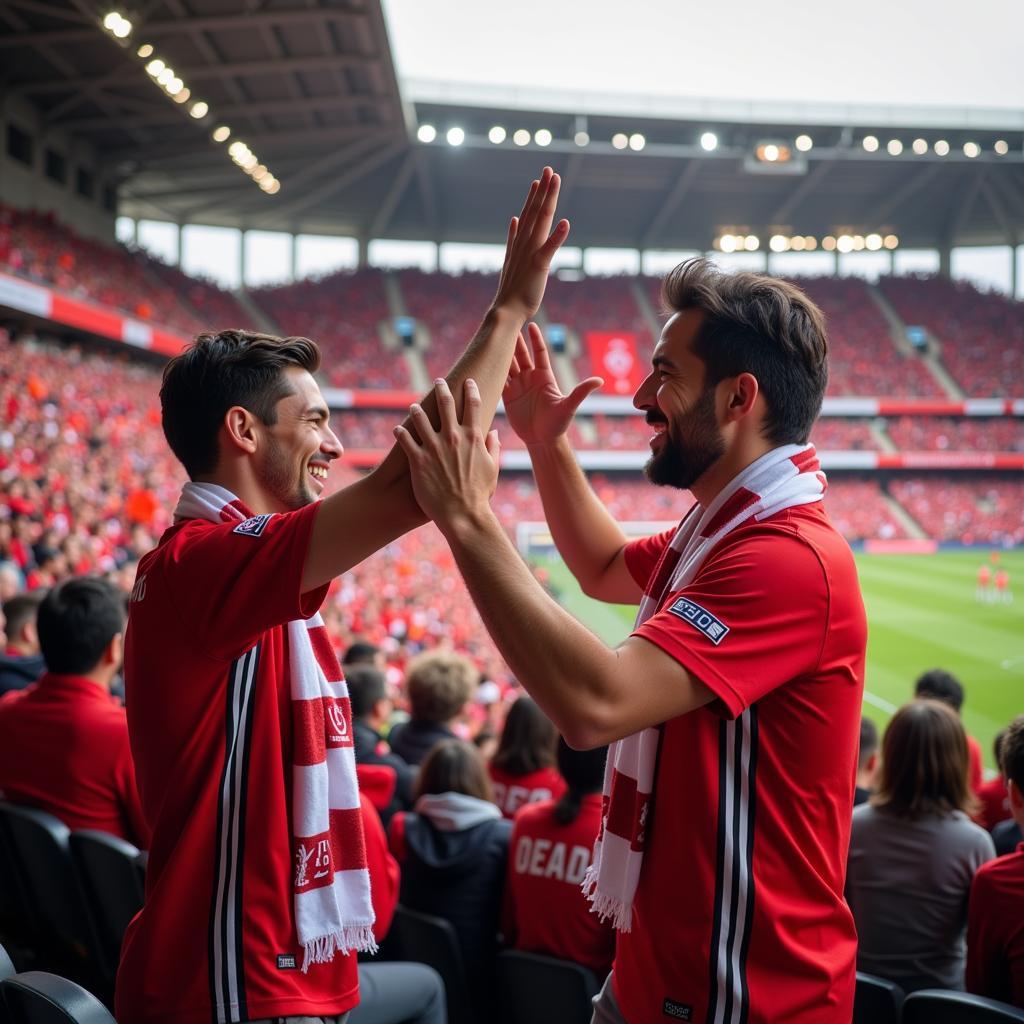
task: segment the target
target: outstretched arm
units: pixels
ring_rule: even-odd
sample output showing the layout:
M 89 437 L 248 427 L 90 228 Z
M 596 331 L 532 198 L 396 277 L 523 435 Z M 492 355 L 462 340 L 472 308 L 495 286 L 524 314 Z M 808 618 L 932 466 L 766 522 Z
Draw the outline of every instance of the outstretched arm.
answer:
M 594 376 L 580 383 L 567 397 L 562 395 L 552 370 L 547 347 L 540 329 L 533 322 L 528 326 L 529 344 L 521 334 L 504 393 L 506 413 L 513 429 L 526 442 L 548 525 L 559 552 L 587 595 L 601 600 L 618 603 L 638 603 L 643 593 L 626 567 L 624 553 L 627 537 L 591 488 L 570 447 L 567 430 L 581 402 L 604 381 Z
M 481 420 L 490 423 L 498 403 L 519 332 L 526 320 L 536 312 L 542 300 L 552 257 L 568 235 L 569 222 L 562 220 L 552 229 L 560 184 L 560 178 L 547 166 L 539 180 L 533 182 L 520 215 L 510 221 L 504 262 L 495 299 L 473 339 L 446 379 L 460 395 L 464 380 L 471 376 L 479 382 Z M 407 461 L 396 444 L 376 470 L 321 503 L 310 541 L 302 582 L 303 592 L 317 588 L 359 562 L 401 534 L 427 521 L 413 496 Z M 432 391 L 421 404 L 432 426 L 439 424 L 436 401 Z

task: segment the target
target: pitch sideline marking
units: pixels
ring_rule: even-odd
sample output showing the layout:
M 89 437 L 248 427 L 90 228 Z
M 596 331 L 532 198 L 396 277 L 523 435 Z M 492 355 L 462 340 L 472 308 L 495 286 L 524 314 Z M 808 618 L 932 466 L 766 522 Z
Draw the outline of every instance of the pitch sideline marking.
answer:
M 870 704 L 891 715 L 895 713 L 899 708 L 894 704 L 865 690 L 863 696 L 864 702 Z

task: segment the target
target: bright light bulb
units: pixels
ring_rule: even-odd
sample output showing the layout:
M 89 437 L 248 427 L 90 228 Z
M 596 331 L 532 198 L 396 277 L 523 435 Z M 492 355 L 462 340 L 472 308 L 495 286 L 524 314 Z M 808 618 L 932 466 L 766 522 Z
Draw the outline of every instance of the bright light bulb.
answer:
M 899 242 L 898 237 L 894 234 L 886 235 L 883 241 L 884 247 L 889 250 L 897 249 Z
M 934 143 L 934 150 L 937 155 L 944 156 L 950 152 L 950 146 L 948 142 L 940 139 Z
M 878 233 L 872 233 L 865 237 L 865 246 L 870 251 L 877 251 L 881 249 L 883 245 L 883 239 Z
M 980 146 L 975 141 L 968 141 L 963 146 L 963 152 L 966 157 L 973 159 L 980 155 Z
M 731 235 L 723 235 L 719 240 L 719 247 L 722 252 L 726 253 L 730 253 L 734 252 L 736 247 L 734 237 Z
M 144 59 L 150 57 L 154 51 L 153 45 L 147 43 L 140 46 L 137 51 L 137 57 Z
M 823 249 L 830 252 L 836 250 L 837 246 L 837 239 L 833 236 L 829 235 L 824 237 L 822 241 L 822 245 Z
M 744 249 L 749 252 L 758 251 L 760 244 L 759 238 L 755 235 L 747 235 L 744 239 Z
M 703 149 L 708 152 L 714 151 L 718 145 L 718 136 L 713 132 L 708 131 L 703 133 L 700 137 L 700 144 Z
M 994 147 L 994 151 L 999 155 L 1006 155 L 1009 151 L 1008 143 L 1004 140 L 1000 139 L 995 142 Z
M 169 66 L 165 66 L 164 68 L 156 78 L 158 84 L 166 86 L 175 76 L 173 70 Z
M 465 139 L 465 132 L 461 127 L 455 126 L 449 129 L 446 133 L 446 140 L 450 146 L 456 147 L 462 145 Z
M 897 156 L 901 154 L 904 148 L 901 140 L 897 139 L 891 139 L 887 145 L 887 152 L 893 156 Z
M 590 136 L 586 131 L 580 130 L 575 133 L 574 138 L 575 144 L 580 147 L 584 147 L 588 145 L 590 141 Z
M 190 115 L 195 119 L 199 119 L 205 116 L 208 112 L 209 108 L 207 103 L 200 100 L 193 105 L 190 111 Z
M 112 31 L 116 24 L 120 22 L 121 18 L 120 14 L 116 12 L 110 12 L 103 18 L 103 27 Z
M 879 140 L 874 135 L 867 135 L 862 141 L 862 145 L 864 150 L 871 153 L 876 152 L 879 147 Z
M 795 143 L 797 149 L 802 152 L 807 152 L 811 150 L 813 146 L 813 140 L 809 135 L 803 134 L 796 138 Z
M 158 59 L 154 59 L 146 65 L 146 71 L 151 77 L 156 78 L 163 72 L 166 66 L 162 60 Z
M 922 138 L 916 138 L 912 144 L 912 149 L 915 154 L 920 155 L 926 154 L 928 150 L 928 144 L 926 140 Z
M 174 101 L 179 104 L 182 104 L 188 101 L 191 95 L 189 88 L 184 88 L 173 97 Z
M 812 236 L 804 236 L 805 246 L 805 251 L 814 251 L 817 247 L 817 240 Z
M 230 126 L 222 125 L 219 126 L 213 131 L 212 136 L 213 140 L 218 143 L 226 141 L 231 136 L 231 131 Z
M 865 247 L 865 240 L 863 236 L 855 235 L 852 240 L 852 247 L 854 251 L 863 251 Z
M 640 133 L 634 133 L 629 136 L 628 144 L 630 149 L 637 152 L 641 151 L 645 148 L 646 142 L 645 136 Z
M 531 133 L 525 129 L 517 129 L 513 136 L 513 140 L 514 144 L 521 147 L 528 145 L 531 139 Z
M 788 250 L 790 246 L 789 240 L 783 235 L 777 234 L 772 236 L 769 241 L 769 247 L 772 252 L 780 253 Z
M 537 145 L 544 147 L 549 146 L 553 139 L 552 133 L 547 129 L 542 129 L 537 130 L 534 134 L 534 140 Z
M 503 143 L 507 137 L 507 132 L 505 128 L 501 126 L 493 126 L 489 131 L 488 136 L 490 143 L 497 145 Z
M 418 127 L 417 137 L 420 142 L 427 143 L 431 143 L 436 139 L 437 133 L 436 128 L 432 125 L 428 124 L 424 124 Z
M 806 244 L 803 236 L 794 236 L 789 241 L 790 248 L 794 251 L 800 252 L 805 250 Z
M 620 150 L 626 149 L 629 141 L 628 136 L 624 133 L 616 133 L 612 138 L 612 144 L 615 149 Z
M 776 162 L 779 158 L 780 154 L 779 147 L 774 144 L 768 144 L 763 147 L 763 153 L 765 161 L 770 162 Z

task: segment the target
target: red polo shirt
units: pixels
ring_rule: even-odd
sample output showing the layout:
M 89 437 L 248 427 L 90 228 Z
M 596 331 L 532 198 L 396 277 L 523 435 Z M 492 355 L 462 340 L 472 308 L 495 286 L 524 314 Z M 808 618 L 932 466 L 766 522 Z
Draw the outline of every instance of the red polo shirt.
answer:
M 147 849 L 150 831 L 143 816 L 135 781 L 124 707 L 102 686 L 86 678 L 69 675 L 45 674 L 38 682 L 21 691 L 11 692 L 0 703 L 0 789 L 8 801 L 41 809 L 58 817 L 72 830 L 97 829 L 120 837 Z
M 968 908 L 966 987 L 968 991 L 1024 1008 L 1024 842 L 1015 852 L 990 861 L 979 868 L 972 883 Z

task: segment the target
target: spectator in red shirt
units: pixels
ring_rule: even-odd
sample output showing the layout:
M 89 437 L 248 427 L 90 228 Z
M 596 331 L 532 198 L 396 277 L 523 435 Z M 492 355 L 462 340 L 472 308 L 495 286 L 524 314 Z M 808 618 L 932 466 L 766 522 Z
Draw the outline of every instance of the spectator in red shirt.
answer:
M 915 683 L 915 697 L 939 700 L 952 708 L 959 717 L 965 696 L 962 684 L 952 673 L 942 669 L 932 669 L 922 674 Z M 978 740 L 966 733 L 969 758 L 968 783 L 973 793 L 978 794 L 983 783 L 983 769 L 981 748 Z
M 533 803 L 523 807 L 515 817 L 511 839 L 506 888 L 505 940 L 516 949 L 545 954 L 584 965 L 603 980 L 611 969 L 615 946 L 614 928 L 592 914 L 580 888 L 601 823 L 602 787 L 608 747 L 600 747 L 587 751 L 575 751 L 559 739 L 557 756 L 558 767 L 568 787 L 559 799 Z
M 1003 770 L 1001 748 L 1009 728 L 1004 728 L 994 737 L 993 748 L 995 760 L 1000 772 L 998 776 L 983 783 L 977 793 L 981 806 L 977 817 L 978 823 L 991 832 L 995 826 L 1011 818 L 1012 813 L 1005 774 Z
M 514 702 L 508 712 L 497 750 L 489 766 L 495 801 L 505 817 L 512 820 L 520 808 L 527 804 L 560 797 L 565 789 L 565 783 L 555 766 L 555 757 L 558 735 L 552 723 L 531 698 L 523 696 Z
M 36 620 L 39 606 L 45 596 L 45 591 L 38 590 L 33 592 L 14 596 L 3 603 L 3 615 L 6 619 L 6 645 L 0 658 L 0 695 L 13 690 L 21 690 L 41 676 L 45 667 L 39 644 Z
M 968 914 L 966 986 L 969 991 L 1024 1007 L 1024 842 L 1015 851 L 983 865 L 976 874 L 971 888 Z M 1012 815 L 1019 828 L 1024 829 L 1024 715 L 1011 723 L 1001 746 L 1001 765 L 1007 780 L 1007 787 Z
M 39 640 L 48 671 L 36 684 L 0 701 L 0 786 L 6 799 L 52 813 L 73 830 L 99 829 L 146 848 L 150 832 L 143 816 L 136 787 L 124 708 L 109 693 L 121 666 L 123 629 L 125 624 L 124 599 L 112 584 L 94 577 L 78 577 L 55 587 L 41 603 L 38 615 Z

